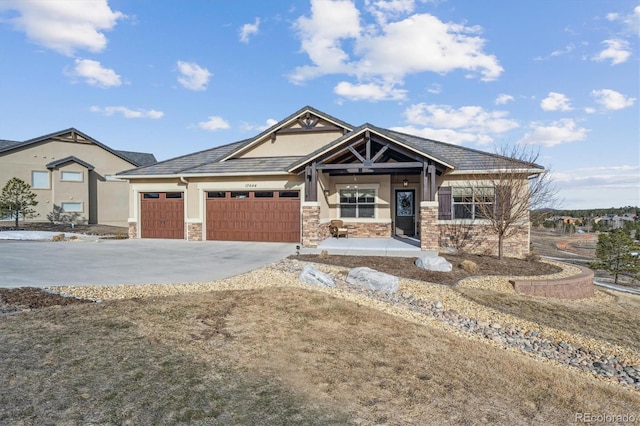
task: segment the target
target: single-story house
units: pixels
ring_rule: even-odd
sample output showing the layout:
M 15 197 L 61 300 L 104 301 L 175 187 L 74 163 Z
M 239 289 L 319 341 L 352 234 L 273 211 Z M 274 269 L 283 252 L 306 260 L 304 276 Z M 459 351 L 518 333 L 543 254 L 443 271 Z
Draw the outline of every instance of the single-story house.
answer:
M 16 177 L 30 184 L 38 202 L 35 208 L 37 216 L 27 221 L 68 220 L 78 223 L 103 224 L 117 226 L 127 226 L 129 214 L 128 182 L 117 178 L 115 173 L 133 168 L 157 163 L 154 154 L 115 150 L 103 144 L 74 128 L 71 128 L 24 141 L 0 140 L 0 189 L 11 179 Z M 0 220 L 14 220 L 10 217 L 4 217 Z
M 330 220 L 341 219 L 348 230 L 348 238 L 387 237 L 412 237 L 420 240 L 421 250 L 437 250 L 446 240 L 453 224 L 473 225 L 472 238 L 484 238 L 475 251 L 496 253 L 496 238 L 492 240 L 474 206 L 480 198 L 471 194 L 470 179 L 477 181 L 495 163 L 496 155 L 398 132 L 368 124 L 354 126 L 307 105 L 254 137 L 119 173 L 118 177 L 130 181 L 129 238 L 174 238 L 192 240 L 274 241 L 298 243 L 305 247 L 315 247 L 330 234 Z M 529 220 L 519 224 L 519 233 L 504 243 L 505 255 L 523 258 L 529 251 Z M 539 165 L 514 161 L 524 180 L 545 170 Z M 490 204 L 494 193 L 488 189 L 482 201 Z

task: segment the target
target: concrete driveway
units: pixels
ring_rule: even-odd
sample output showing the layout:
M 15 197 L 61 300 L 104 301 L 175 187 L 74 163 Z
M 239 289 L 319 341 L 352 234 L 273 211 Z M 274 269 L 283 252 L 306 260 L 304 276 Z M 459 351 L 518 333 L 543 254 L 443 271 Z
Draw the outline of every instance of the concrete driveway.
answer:
M 222 279 L 249 271 L 277 261 L 289 255 L 295 254 L 296 243 L 267 243 L 210 241 L 198 242 L 179 240 L 135 239 L 131 240 L 104 240 L 79 242 L 9 241 L 0 241 L 0 287 L 6 287 L 76 285 L 154 284 L 200 282 Z

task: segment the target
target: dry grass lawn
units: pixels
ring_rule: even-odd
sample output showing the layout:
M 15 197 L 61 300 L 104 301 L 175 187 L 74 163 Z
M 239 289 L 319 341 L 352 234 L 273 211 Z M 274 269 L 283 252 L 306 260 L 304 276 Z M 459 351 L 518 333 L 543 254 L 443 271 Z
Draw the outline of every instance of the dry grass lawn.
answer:
M 108 302 L 96 305 L 74 305 L 0 317 L 0 424 L 385 424 L 573 424 L 577 413 L 639 414 L 640 393 L 521 355 L 426 326 L 412 323 L 376 310 L 311 290 L 285 287 L 238 291 L 225 291 Z M 481 293 L 467 295 L 482 300 Z

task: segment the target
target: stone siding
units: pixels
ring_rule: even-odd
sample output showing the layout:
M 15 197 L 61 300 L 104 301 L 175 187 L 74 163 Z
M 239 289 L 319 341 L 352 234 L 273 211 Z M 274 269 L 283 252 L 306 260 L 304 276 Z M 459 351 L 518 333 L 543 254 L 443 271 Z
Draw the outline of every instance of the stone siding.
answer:
M 202 223 L 188 222 L 190 223 L 185 223 L 185 229 L 187 230 L 187 234 L 186 239 L 189 241 L 203 241 L 202 227 Z
M 137 237 L 137 223 L 135 222 L 129 222 L 128 225 L 128 238 L 131 239 L 136 239 Z
M 565 299 L 580 299 L 593 297 L 595 288 L 593 282 L 594 272 L 588 268 L 575 265 L 571 265 L 577 267 L 582 271 L 577 275 L 558 279 L 538 280 L 509 280 L 516 292 L 535 296 Z
M 420 210 L 420 231 L 421 251 L 437 251 L 439 246 L 438 210 L 438 204 L 433 202 L 433 205 L 421 205 Z
M 439 232 L 439 244 L 441 248 L 452 247 L 469 253 L 496 256 L 498 255 L 498 237 L 492 231 L 488 225 L 472 224 L 474 225 L 458 225 L 453 222 L 449 223 L 442 221 L 438 224 Z M 518 232 L 514 236 L 503 241 L 503 256 L 515 258 L 524 258 L 530 253 L 529 246 L 530 241 L 529 224 L 519 226 Z
M 305 247 L 313 248 L 318 246 L 320 241 L 320 206 L 302 206 L 302 245 Z
M 376 223 L 354 222 L 345 222 L 344 227 L 348 229 L 348 238 L 390 238 L 392 235 L 391 223 Z M 326 238 L 330 237 L 329 227 L 330 223 L 322 224 L 320 233 Z

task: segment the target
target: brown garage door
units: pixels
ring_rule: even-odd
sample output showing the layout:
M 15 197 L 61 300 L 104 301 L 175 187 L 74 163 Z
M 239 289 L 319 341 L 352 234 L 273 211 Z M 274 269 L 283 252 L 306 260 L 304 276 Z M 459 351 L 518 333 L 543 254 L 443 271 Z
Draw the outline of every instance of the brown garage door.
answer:
M 184 205 L 182 192 L 169 192 L 167 193 L 142 193 L 140 205 L 141 207 L 141 238 L 150 238 L 184 239 Z
M 207 210 L 206 231 L 207 240 L 245 241 L 288 242 L 300 242 L 300 196 L 298 191 L 227 191 L 225 192 L 208 192 L 206 206 Z

